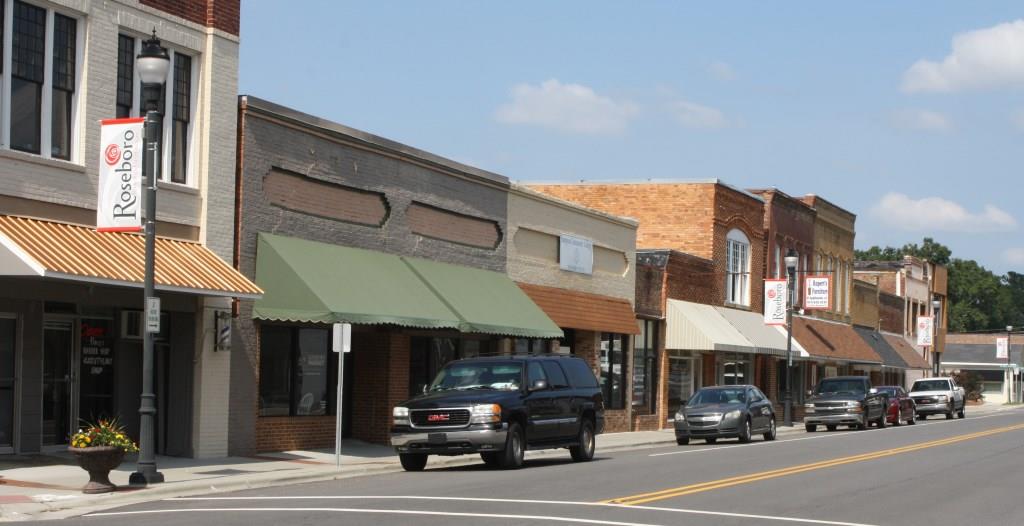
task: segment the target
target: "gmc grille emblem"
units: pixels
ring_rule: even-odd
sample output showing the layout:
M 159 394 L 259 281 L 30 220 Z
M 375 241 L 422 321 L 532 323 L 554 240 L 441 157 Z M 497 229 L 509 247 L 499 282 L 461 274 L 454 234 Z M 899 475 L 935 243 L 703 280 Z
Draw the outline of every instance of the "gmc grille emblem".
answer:
M 450 420 L 450 414 L 431 414 L 427 416 L 427 422 L 446 422 Z

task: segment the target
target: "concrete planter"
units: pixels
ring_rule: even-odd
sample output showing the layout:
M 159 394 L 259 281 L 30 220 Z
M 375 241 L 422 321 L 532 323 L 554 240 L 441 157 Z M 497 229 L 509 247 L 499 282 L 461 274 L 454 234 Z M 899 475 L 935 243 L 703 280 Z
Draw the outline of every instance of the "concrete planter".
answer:
M 125 455 L 125 451 L 120 447 L 103 446 L 101 447 L 77 448 L 69 447 L 69 452 L 76 457 L 80 466 L 89 473 L 90 480 L 82 489 L 82 493 L 93 494 L 111 492 L 117 487 L 109 481 L 109 472 L 120 465 Z

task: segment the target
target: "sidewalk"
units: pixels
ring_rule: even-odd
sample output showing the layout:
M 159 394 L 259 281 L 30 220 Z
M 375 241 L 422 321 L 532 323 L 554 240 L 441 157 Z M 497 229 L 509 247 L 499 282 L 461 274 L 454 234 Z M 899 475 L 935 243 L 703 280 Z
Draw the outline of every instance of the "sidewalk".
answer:
M 127 487 L 128 479 L 135 467 L 134 458 L 127 458 L 119 469 L 111 473 L 110 480 L 121 488 L 112 494 L 84 495 L 79 491 L 89 478 L 67 452 L 44 455 L 0 457 L 0 521 L 61 518 L 106 508 L 173 497 L 225 492 L 265 487 L 341 479 L 403 471 L 391 447 L 350 440 L 343 443 L 340 469 L 336 468 L 333 450 L 296 451 L 263 454 L 251 457 L 231 457 L 206 460 L 158 456 L 157 465 L 166 478 L 164 483 L 141 489 Z M 670 430 L 604 434 L 597 437 L 597 454 L 675 444 L 674 432 Z M 426 469 L 481 463 L 477 454 L 452 457 L 431 456 Z M 565 449 L 527 451 L 527 459 L 569 457 Z M 1012 409 L 1016 407 L 987 405 L 973 406 L 968 410 L 974 414 Z M 802 426 L 787 428 L 779 426 L 779 436 L 806 433 Z

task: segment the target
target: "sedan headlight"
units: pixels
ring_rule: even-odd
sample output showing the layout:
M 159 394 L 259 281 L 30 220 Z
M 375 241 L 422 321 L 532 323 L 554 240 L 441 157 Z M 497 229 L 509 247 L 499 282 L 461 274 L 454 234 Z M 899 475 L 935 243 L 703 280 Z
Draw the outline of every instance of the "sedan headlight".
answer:
M 409 408 L 402 406 L 397 406 L 393 408 L 393 424 L 396 426 L 410 426 L 409 412 Z
M 736 419 L 740 417 L 741 413 L 741 411 L 737 409 L 729 412 L 724 415 L 724 419 Z
M 496 423 L 501 422 L 501 406 L 497 404 L 478 404 L 471 407 L 471 423 Z

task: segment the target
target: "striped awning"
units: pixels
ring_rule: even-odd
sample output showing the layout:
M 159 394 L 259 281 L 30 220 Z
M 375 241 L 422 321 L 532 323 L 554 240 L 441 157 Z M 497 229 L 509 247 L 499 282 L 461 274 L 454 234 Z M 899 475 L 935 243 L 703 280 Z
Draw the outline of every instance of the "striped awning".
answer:
M 15 276 L 35 276 L 117 286 L 142 287 L 145 267 L 145 238 L 139 234 L 96 231 L 89 227 L 0 214 L 0 275 Z M 201 244 L 159 237 L 156 240 L 154 278 L 156 290 L 253 299 L 261 296 L 263 291 Z

